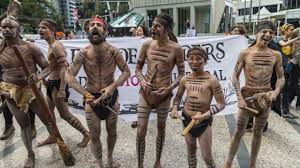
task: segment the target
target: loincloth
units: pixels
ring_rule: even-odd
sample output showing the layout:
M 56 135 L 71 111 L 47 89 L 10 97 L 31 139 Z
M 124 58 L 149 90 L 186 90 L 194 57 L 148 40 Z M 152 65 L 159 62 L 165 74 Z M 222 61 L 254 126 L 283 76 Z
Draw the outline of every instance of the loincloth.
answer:
M 211 126 L 213 121 L 213 120 L 212 116 L 210 119 L 203 120 L 203 121 L 197 124 L 195 124 L 189 132 L 192 136 L 194 138 L 196 138 L 202 135 L 208 126 Z M 182 116 L 183 116 L 185 120 L 182 120 L 182 121 L 185 128 L 191 121 L 192 120 L 191 117 L 187 116 L 184 112 L 182 112 Z
M 118 96 L 118 90 L 116 89 L 111 97 L 106 98 L 104 99 L 98 104 L 94 106 L 91 106 L 91 107 L 95 113 L 99 118 L 99 119 L 104 120 L 108 118 L 111 112 L 106 106 L 107 106 L 113 109 L 114 106 L 117 100 Z M 95 98 L 96 99 L 98 98 L 103 94 L 99 93 L 91 93 Z
M 271 86 L 270 88 L 251 88 L 243 87 L 241 90 L 242 95 L 244 99 L 249 98 L 247 97 L 252 97 L 254 94 L 259 93 L 267 92 L 272 91 L 272 90 Z M 249 101 L 246 101 L 247 107 L 257 110 L 260 112 L 265 111 L 265 110 L 261 108 L 257 99 Z
M 52 100 L 53 100 L 52 96 L 52 92 L 54 88 L 55 87 L 59 92 L 61 80 L 49 80 L 48 79 L 46 88 L 47 90 L 47 96 Z M 70 94 L 69 90 L 69 86 L 67 85 L 66 84 L 65 91 L 65 100 L 67 103 Z
M 5 92 L 9 94 L 10 98 L 14 100 L 16 104 L 20 109 L 26 113 L 27 113 L 29 106 L 30 103 L 36 98 L 30 86 L 21 87 L 13 84 L 2 82 L 0 84 L 0 92 Z
M 140 95 L 143 96 L 143 97 L 149 106 L 153 109 L 154 109 L 159 105 L 169 98 L 171 98 L 173 96 L 172 91 L 166 95 L 164 96 L 158 96 L 152 93 L 153 91 L 147 93 L 149 94 L 146 94 L 147 92 L 141 88 L 140 91 Z

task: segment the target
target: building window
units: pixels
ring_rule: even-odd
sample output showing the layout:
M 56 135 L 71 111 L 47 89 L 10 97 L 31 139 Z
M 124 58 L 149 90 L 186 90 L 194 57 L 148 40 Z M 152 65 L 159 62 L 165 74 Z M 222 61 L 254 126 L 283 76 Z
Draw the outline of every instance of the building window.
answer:
M 239 16 L 248 15 L 250 15 L 250 8 L 245 8 L 247 9 L 240 9 L 238 10 Z
M 148 19 L 149 24 L 148 22 L 149 27 L 153 26 L 152 25 L 152 23 L 154 19 L 157 14 L 157 10 L 147 10 L 147 14 L 149 18 Z
M 269 5 L 264 7 L 267 7 L 265 8 L 269 10 L 267 11 L 270 11 L 272 13 L 277 12 L 277 5 Z
M 171 8 L 167 8 L 169 9 L 161 9 L 161 13 L 164 13 L 172 17 L 173 19 L 173 9 Z

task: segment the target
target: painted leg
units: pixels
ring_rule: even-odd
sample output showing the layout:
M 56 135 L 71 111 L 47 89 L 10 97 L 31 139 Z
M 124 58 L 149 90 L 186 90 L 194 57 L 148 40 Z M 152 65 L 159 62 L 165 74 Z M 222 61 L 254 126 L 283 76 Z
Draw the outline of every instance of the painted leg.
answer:
M 158 106 L 156 110 L 157 114 L 157 127 L 158 133 L 156 141 L 156 160 L 154 166 L 154 168 L 161 168 L 161 157 L 165 140 L 165 134 L 166 120 L 168 116 L 168 113 L 170 105 L 170 99 L 168 99 L 163 102 L 163 103 Z
M 146 148 L 145 138 L 147 133 L 147 129 L 149 117 L 151 110 L 150 106 L 149 108 L 147 104 L 142 95 L 140 95 L 139 98 L 138 114 L 137 129 L 136 148 L 137 152 L 138 168 L 142 168 L 144 167 L 143 162 L 144 162 L 145 146 Z
M 197 168 L 197 155 L 196 150 L 197 152 L 197 146 L 196 139 L 191 136 L 192 135 L 188 133 L 185 137 L 186 145 L 187 145 L 188 161 L 189 168 Z
M 237 151 L 240 143 L 240 141 L 245 132 L 245 129 L 247 125 L 249 118 L 250 117 L 248 113 L 244 111 L 240 110 L 239 109 L 237 120 L 237 127 L 231 141 L 230 146 L 229 153 L 226 160 L 225 164 L 225 168 L 231 168 L 232 164 L 232 162 Z
M 211 147 L 212 149 L 212 131 L 211 126 L 208 126 L 201 136 L 198 138 L 201 152 L 203 160 L 205 161 L 206 165 L 207 168 L 216 168 L 216 165 L 213 159 L 212 154 Z
M 56 88 L 53 89 L 53 94 L 52 94 L 54 106 L 56 107 L 62 119 L 63 119 L 69 123 L 69 124 L 80 132 L 82 133 L 83 137 L 82 141 L 78 144 L 76 145 L 79 147 L 86 147 L 90 139 L 89 134 L 89 132 L 85 129 L 83 125 L 79 120 L 79 119 L 74 116 L 74 115 L 70 113 L 67 103 L 63 100 L 57 98 L 57 92 L 58 92 Z
M 111 113 L 109 118 L 106 121 L 107 139 L 108 151 L 107 156 L 108 164 L 108 168 L 116 168 L 120 167 L 120 164 L 113 159 L 113 152 L 117 139 L 117 125 L 118 115 Z M 116 104 L 118 104 L 117 102 Z
M 93 155 L 96 160 L 97 167 L 100 168 L 104 168 L 104 165 L 102 159 L 102 145 L 100 140 L 101 128 L 101 121 L 92 110 L 93 109 L 89 106 L 91 105 L 86 104 L 86 109 L 85 107 L 86 113 L 86 119 L 88 127 L 90 131 L 91 144 L 91 148 Z
M 48 138 L 40 142 L 38 142 L 36 146 L 39 147 L 50 144 L 56 143 L 56 139 L 50 134 L 49 129 L 48 131 L 49 133 Z M 47 102 L 49 106 L 53 118 L 55 123 L 56 123 L 56 119 L 54 111 L 55 106 L 54 105 L 53 101 L 47 96 Z
M 35 155 L 32 149 L 32 139 L 31 130 L 30 117 L 28 112 L 26 113 L 20 110 L 12 99 L 7 99 L 7 103 L 8 107 L 11 112 L 15 117 L 17 121 L 21 128 L 21 137 L 26 149 L 28 153 L 28 157 L 26 161 L 25 160 L 24 168 L 33 168 L 35 164 Z
M 269 111 L 261 113 L 263 114 L 261 115 L 263 116 L 255 117 L 254 125 L 253 136 L 251 147 L 251 152 L 249 164 L 249 168 L 256 168 L 256 162 L 259 151 L 261 144 L 263 129 L 267 122 L 268 117 L 269 115 Z

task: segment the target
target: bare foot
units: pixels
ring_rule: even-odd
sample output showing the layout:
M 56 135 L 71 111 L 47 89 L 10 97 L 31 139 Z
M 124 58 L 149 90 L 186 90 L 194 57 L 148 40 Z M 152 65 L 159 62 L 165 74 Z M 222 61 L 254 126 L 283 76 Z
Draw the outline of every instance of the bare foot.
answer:
M 24 168 L 34 168 L 35 162 L 35 156 L 33 153 L 32 155 L 28 155 L 28 157 L 25 163 Z
M 54 137 L 50 136 L 47 138 L 47 139 L 41 142 L 37 143 L 37 145 L 35 146 L 39 147 L 49 144 L 51 144 L 56 143 L 56 139 Z
M 76 145 L 79 147 L 86 147 L 90 139 L 89 134 L 88 134 L 84 135 L 84 136 L 81 142 Z
M 114 161 L 108 161 L 108 165 L 105 167 L 110 168 L 119 168 L 120 166 L 121 165 L 117 162 L 113 160 Z
M 105 168 L 102 161 L 96 161 L 97 163 L 96 168 Z
M 226 162 L 224 168 L 231 168 L 231 164 Z
M 156 161 L 154 165 L 154 168 L 161 168 L 161 166 L 160 161 Z

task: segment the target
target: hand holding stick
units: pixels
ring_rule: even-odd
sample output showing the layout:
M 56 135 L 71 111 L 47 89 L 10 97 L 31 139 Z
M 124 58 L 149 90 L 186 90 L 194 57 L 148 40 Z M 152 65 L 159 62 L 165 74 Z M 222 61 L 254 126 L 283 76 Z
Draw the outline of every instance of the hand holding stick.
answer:
M 58 146 L 60 153 L 64 162 L 66 166 L 73 166 L 75 163 L 75 159 L 70 151 L 68 147 L 64 142 L 63 138 L 61 136 L 56 124 L 55 123 L 52 115 L 45 99 L 43 95 L 35 83 L 34 83 L 30 85 L 33 92 L 34 92 L 36 99 L 41 105 L 43 107 L 44 113 L 43 113 L 48 120 L 47 122 L 50 124 L 50 131 L 49 129 L 51 135 L 56 138 L 56 142 Z M 15 45 L 12 47 L 16 55 L 20 61 L 21 63 L 26 76 L 28 78 L 31 74 L 26 62 L 25 61 L 16 45 Z

